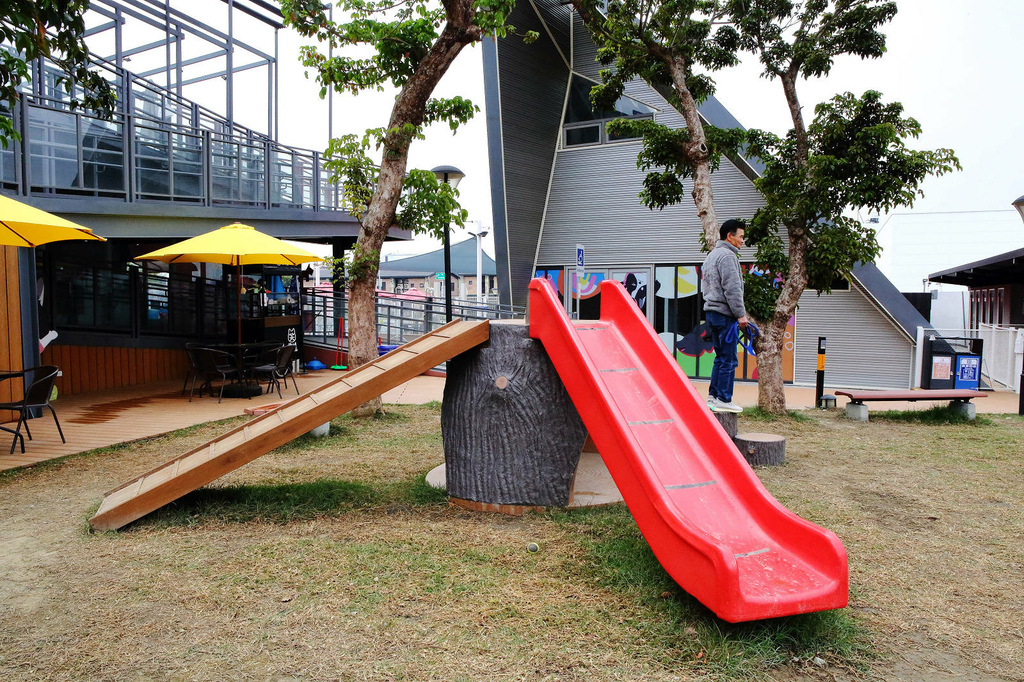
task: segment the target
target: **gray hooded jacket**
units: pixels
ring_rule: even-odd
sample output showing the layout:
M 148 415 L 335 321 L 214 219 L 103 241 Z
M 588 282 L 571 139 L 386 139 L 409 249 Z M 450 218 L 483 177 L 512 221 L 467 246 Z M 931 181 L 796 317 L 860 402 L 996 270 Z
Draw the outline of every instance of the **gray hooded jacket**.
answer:
M 738 257 L 739 249 L 721 239 L 705 260 L 702 269 L 702 289 L 705 311 L 713 311 L 735 318 L 747 316 L 743 299 L 743 277 Z

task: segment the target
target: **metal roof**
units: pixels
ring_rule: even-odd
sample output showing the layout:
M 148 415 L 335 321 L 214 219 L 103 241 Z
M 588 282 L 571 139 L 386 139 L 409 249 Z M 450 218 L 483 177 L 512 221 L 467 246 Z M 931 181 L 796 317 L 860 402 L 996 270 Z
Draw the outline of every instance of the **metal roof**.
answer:
M 851 274 L 878 305 L 890 318 L 911 340 L 916 342 L 917 336 L 917 327 L 924 327 L 927 331 L 932 329 L 931 323 L 926 319 L 873 263 L 860 263 L 854 267 Z
M 1007 284 L 1013 282 L 1018 282 L 1024 279 L 1024 249 L 1019 249 L 929 275 L 929 281 L 961 285 L 972 287 Z
M 381 261 L 378 276 L 383 278 L 402 277 L 416 277 L 431 276 L 444 270 L 443 248 L 411 257 Z M 451 274 L 464 276 L 477 274 L 476 238 L 470 238 L 451 245 Z M 485 251 L 482 255 L 482 275 L 497 275 L 495 262 Z

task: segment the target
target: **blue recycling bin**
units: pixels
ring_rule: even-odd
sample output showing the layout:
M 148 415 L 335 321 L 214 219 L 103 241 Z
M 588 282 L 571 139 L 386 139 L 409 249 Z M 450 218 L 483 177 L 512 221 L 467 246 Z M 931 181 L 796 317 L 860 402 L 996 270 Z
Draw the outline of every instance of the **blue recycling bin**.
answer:
M 954 389 L 965 389 L 978 390 L 980 385 L 981 373 L 981 359 L 979 355 L 971 354 L 957 354 L 955 357 L 955 364 Z
M 397 345 L 378 345 L 378 351 L 380 357 L 395 349 L 399 346 Z

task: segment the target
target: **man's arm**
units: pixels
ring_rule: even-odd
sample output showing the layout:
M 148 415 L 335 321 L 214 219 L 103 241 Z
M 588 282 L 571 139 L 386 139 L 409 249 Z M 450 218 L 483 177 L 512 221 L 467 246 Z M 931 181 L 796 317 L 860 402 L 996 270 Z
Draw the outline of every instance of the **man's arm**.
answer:
M 742 327 L 746 327 L 747 321 L 743 297 L 743 281 L 741 269 L 738 260 L 734 263 L 730 263 L 722 269 L 722 282 L 723 292 L 730 309 Z

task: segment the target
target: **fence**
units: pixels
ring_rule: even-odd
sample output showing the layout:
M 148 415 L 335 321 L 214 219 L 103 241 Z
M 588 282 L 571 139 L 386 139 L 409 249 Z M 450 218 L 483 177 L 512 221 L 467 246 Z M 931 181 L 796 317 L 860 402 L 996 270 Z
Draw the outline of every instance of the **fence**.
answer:
M 430 297 L 420 298 L 378 295 L 376 302 L 377 332 L 381 345 L 401 345 L 446 324 L 445 300 Z M 337 344 L 339 331 L 348 339 L 347 302 L 345 297 L 322 293 L 306 293 L 302 298 L 303 332 L 306 340 L 329 345 Z M 520 307 L 478 303 L 474 301 L 452 300 L 453 319 L 517 319 L 525 316 L 525 308 Z M 347 321 L 342 325 L 338 325 L 338 319 Z
M 286 208 L 325 211 L 345 210 L 344 196 L 318 152 L 285 146 L 259 133 L 229 121 L 142 78 L 108 64 L 99 64 L 117 89 L 120 106 L 108 121 L 69 106 L 70 95 L 52 84 L 56 68 L 48 62 L 32 62 L 32 69 L 43 86 L 26 90 L 13 110 L 0 104 L 0 116 L 10 118 L 23 141 L 0 150 L 0 187 L 23 194 L 95 196 L 133 202 L 169 201 L 208 206 L 240 206 L 265 209 Z

